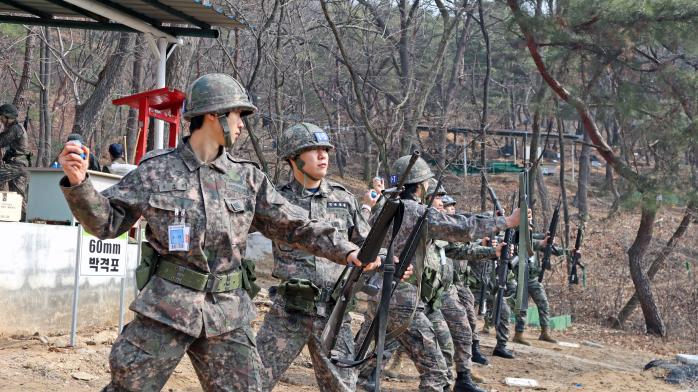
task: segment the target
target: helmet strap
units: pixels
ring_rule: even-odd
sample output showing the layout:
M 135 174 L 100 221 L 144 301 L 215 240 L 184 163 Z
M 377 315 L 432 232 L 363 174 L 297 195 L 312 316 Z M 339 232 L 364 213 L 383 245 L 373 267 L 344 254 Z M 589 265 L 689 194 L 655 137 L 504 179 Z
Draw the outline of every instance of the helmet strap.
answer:
M 229 149 L 233 147 L 235 141 L 232 136 L 232 133 L 228 125 L 227 117 L 228 113 L 224 113 L 222 114 L 218 114 L 217 118 L 221 126 L 224 135 L 225 145 L 226 149 Z
M 298 169 L 303 175 L 308 177 L 309 178 L 314 181 L 321 181 L 321 178 L 317 178 L 311 175 L 304 170 L 305 163 L 302 158 L 301 159 L 299 154 L 294 160 Z M 304 185 L 303 183 L 304 187 L 305 189 L 305 183 Z

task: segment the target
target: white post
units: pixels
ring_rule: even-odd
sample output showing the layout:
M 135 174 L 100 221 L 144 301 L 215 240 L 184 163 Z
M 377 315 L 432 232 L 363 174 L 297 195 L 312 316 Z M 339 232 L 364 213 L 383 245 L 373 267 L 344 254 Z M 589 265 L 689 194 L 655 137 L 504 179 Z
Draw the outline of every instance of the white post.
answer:
M 74 284 L 71 318 L 71 325 L 70 346 L 74 347 L 76 343 L 78 304 L 79 295 L 80 267 L 82 236 L 82 225 L 77 225 L 77 241 L 75 265 Z
M 513 159 L 515 166 L 517 163 L 517 141 L 514 137 L 513 139 Z
M 158 38 L 157 44 L 159 55 L 157 73 L 157 84 L 156 88 L 161 88 L 166 86 L 166 69 L 167 55 L 166 51 L 167 47 L 167 38 Z M 160 149 L 164 148 L 164 121 L 156 119 L 154 123 L 154 149 Z

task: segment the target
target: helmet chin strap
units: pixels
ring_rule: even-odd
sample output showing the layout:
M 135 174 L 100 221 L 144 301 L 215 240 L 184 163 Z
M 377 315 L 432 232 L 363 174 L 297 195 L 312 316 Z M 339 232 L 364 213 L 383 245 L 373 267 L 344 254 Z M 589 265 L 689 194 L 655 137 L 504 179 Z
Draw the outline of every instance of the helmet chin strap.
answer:
M 232 133 L 228 125 L 227 118 L 227 113 L 219 114 L 217 117 L 222 129 L 224 135 L 225 145 L 226 149 L 229 149 L 233 147 L 235 141 L 232 136 Z
M 294 159 L 296 166 L 300 172 L 304 175 L 304 183 L 303 185 L 305 189 L 305 178 L 306 176 L 312 180 L 315 181 L 321 181 L 321 178 L 317 178 L 311 175 L 304 170 L 305 164 L 305 163 L 302 158 L 301 159 L 299 155 L 296 159 Z

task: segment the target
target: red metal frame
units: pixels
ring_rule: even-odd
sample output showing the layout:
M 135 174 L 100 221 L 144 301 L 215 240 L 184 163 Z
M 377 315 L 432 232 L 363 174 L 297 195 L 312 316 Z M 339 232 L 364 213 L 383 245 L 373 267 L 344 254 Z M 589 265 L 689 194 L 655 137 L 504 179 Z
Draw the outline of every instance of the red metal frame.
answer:
M 151 117 L 155 119 L 159 119 L 169 124 L 169 138 L 168 147 L 175 147 L 177 143 L 180 125 L 180 119 L 182 106 L 185 99 L 185 93 L 179 90 L 166 87 L 158 89 L 151 90 L 116 99 L 111 102 L 115 105 L 126 105 L 138 110 L 138 123 L 139 127 L 138 140 L 136 148 L 135 161 L 137 165 L 146 152 L 147 144 L 149 122 Z

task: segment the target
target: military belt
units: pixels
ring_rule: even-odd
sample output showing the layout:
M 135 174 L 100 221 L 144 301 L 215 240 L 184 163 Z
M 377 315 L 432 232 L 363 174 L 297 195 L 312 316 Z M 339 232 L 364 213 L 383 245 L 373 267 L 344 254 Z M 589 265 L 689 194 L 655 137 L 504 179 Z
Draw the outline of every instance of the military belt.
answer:
M 242 272 L 238 270 L 231 272 L 221 274 L 203 273 L 166 260 L 160 260 L 156 273 L 156 275 L 168 281 L 199 291 L 215 293 L 229 292 L 235 289 L 242 288 Z

